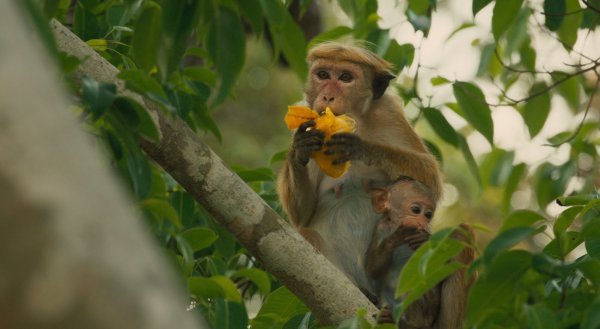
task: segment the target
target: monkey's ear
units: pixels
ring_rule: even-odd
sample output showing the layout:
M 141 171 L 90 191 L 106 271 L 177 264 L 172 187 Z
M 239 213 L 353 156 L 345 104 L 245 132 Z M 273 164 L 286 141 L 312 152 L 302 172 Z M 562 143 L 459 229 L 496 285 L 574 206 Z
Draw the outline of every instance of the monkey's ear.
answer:
M 387 189 L 379 188 L 373 188 L 371 193 L 372 203 L 373 208 L 376 213 L 381 214 L 386 212 L 389 208 L 389 192 Z
M 377 99 L 381 97 L 385 92 L 391 80 L 395 78 L 395 76 L 389 72 L 385 71 L 387 72 L 382 72 L 377 74 L 374 79 L 373 82 L 373 99 Z

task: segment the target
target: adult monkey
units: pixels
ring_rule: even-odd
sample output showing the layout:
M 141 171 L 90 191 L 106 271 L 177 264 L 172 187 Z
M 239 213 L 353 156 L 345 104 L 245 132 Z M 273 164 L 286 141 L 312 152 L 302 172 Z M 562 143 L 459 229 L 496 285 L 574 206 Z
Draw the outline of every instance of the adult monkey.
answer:
M 283 208 L 304 237 L 308 240 L 364 291 L 372 291 L 365 271 L 365 257 L 378 216 L 373 210 L 369 190 L 370 186 L 387 186 L 401 176 L 409 176 L 431 189 L 435 203 L 439 199 L 441 192 L 440 173 L 436 159 L 431 155 L 405 118 L 399 97 L 385 92 L 393 76 L 390 72 L 392 65 L 366 49 L 335 43 L 323 43 L 314 48 L 308 53 L 309 75 L 305 93 L 305 104 L 319 113 L 329 107 L 335 115 L 347 114 L 356 121 L 356 133 L 340 133 L 333 135 L 325 146 L 324 133 L 314 128 L 314 121 L 309 121 L 301 125 L 296 132 L 278 181 L 278 190 Z M 327 177 L 310 157 L 311 152 L 321 150 L 324 146 L 328 148 L 327 152 L 335 156 L 333 163 L 338 164 L 353 160 L 348 172 L 338 178 Z

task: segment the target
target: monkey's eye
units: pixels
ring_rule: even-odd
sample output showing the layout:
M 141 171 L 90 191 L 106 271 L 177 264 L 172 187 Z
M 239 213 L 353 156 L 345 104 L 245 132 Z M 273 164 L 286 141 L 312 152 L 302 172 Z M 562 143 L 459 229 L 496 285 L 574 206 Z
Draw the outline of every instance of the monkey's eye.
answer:
M 428 219 L 432 219 L 433 215 L 433 211 L 429 210 L 427 210 L 424 212 L 424 216 Z
M 417 214 L 417 215 L 421 213 L 421 208 L 420 206 L 415 204 L 411 206 L 411 211 L 413 214 Z
M 329 79 L 330 77 L 329 73 L 328 72 L 324 70 L 321 70 L 317 72 L 317 74 L 318 78 L 322 80 Z
M 348 72 L 344 72 L 339 76 L 339 80 L 343 81 L 344 82 L 350 82 L 354 79 L 353 78 L 352 74 Z

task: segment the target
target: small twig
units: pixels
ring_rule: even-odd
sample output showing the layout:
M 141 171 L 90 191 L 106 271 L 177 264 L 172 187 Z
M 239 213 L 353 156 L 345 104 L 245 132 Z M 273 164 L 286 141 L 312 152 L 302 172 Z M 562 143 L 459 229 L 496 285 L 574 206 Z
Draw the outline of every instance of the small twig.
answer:
M 589 112 L 593 100 L 600 85 L 600 74 L 596 71 L 596 82 L 593 90 L 588 101 L 583 117 L 574 133 L 566 139 L 558 143 L 554 144 L 543 144 L 543 146 L 557 147 L 570 142 L 578 135 L 581 130 Z

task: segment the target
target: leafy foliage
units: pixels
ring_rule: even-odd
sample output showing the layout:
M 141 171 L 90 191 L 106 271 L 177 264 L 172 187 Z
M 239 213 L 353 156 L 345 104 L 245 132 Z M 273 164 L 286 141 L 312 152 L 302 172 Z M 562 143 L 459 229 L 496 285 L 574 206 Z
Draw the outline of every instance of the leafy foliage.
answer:
M 293 1 L 265 0 L 138 0 L 31 0 L 26 3 L 42 36 L 65 74 L 72 72 L 77 62 L 56 50 L 50 33 L 40 17 L 54 17 L 70 26 L 76 34 L 119 69 L 126 87 L 157 103 L 164 112 L 182 119 L 194 130 L 223 138 L 213 113 L 234 94 L 245 64 L 249 37 L 270 41 L 273 58 L 283 58 L 300 80 L 306 79 L 306 45 L 348 37 L 363 41 L 405 75 L 396 87 L 407 105 L 417 110 L 415 124 L 428 123 L 436 137 L 428 144 L 444 157 L 449 177 L 456 166 L 462 180 L 449 182 L 469 186 L 466 177 L 470 175 L 483 203 L 490 203 L 504 221 L 484 221 L 487 214 L 476 208 L 476 227 L 493 234 L 474 247 L 481 257 L 467 271 L 480 273 L 469 296 L 467 322 L 468 328 L 597 328 L 600 324 L 600 201 L 598 197 L 600 133 L 598 120 L 587 119 L 597 88 L 599 60 L 577 50 L 582 31 L 592 33 L 600 23 L 600 0 L 545 0 L 541 6 L 522 0 L 473 0 L 471 16 L 490 21 L 486 37 L 471 40 L 471 46 L 481 54 L 479 63 L 471 63 L 478 75 L 458 80 L 441 74 L 422 81 L 421 44 L 398 43 L 389 30 L 380 28 L 377 0 L 337 1 L 341 10 L 349 19 L 347 25 L 338 25 L 308 40 L 288 7 Z M 135 100 L 117 95 L 115 86 L 85 77 L 81 86 L 72 86 L 86 128 L 95 135 L 147 220 L 148 225 L 173 261 L 189 291 L 192 304 L 216 328 L 313 328 L 319 325 L 306 307 L 259 265 L 230 234 L 213 222 L 209 213 L 138 148 L 139 138 L 158 140 L 158 131 L 145 110 Z M 405 309 L 411 301 L 461 266 L 451 260 L 464 246 L 448 238 L 450 230 L 440 230 L 406 266 L 397 290 L 407 296 L 398 313 Z M 515 109 L 530 137 L 563 151 L 562 161 L 550 161 L 548 156 L 537 163 L 528 163 L 497 141 L 500 123 L 493 114 L 501 108 Z M 286 155 L 280 151 L 265 168 L 232 168 L 275 209 L 280 209 L 274 187 L 274 168 Z M 434 0 L 410 0 L 395 9 L 413 29 L 426 37 L 432 28 L 438 1 Z M 543 55 L 532 42 L 542 34 L 578 59 L 550 72 L 539 64 Z M 544 131 L 558 100 L 580 119 L 580 125 L 565 129 L 549 137 Z M 361 313 L 341 324 L 340 328 L 371 328 Z M 451 40 L 478 26 L 470 20 L 460 25 L 447 39 Z M 487 142 L 487 152 L 474 149 L 470 138 L 481 135 Z M 556 198 L 563 208 L 557 215 L 551 213 Z M 254 298 L 260 304 L 255 315 L 249 306 Z M 298 3 L 304 13 L 312 1 L 303 0 Z M 441 105 L 431 105 L 436 95 L 443 95 Z M 515 202 L 527 194 L 532 201 Z M 461 217 L 469 210 L 463 206 Z

